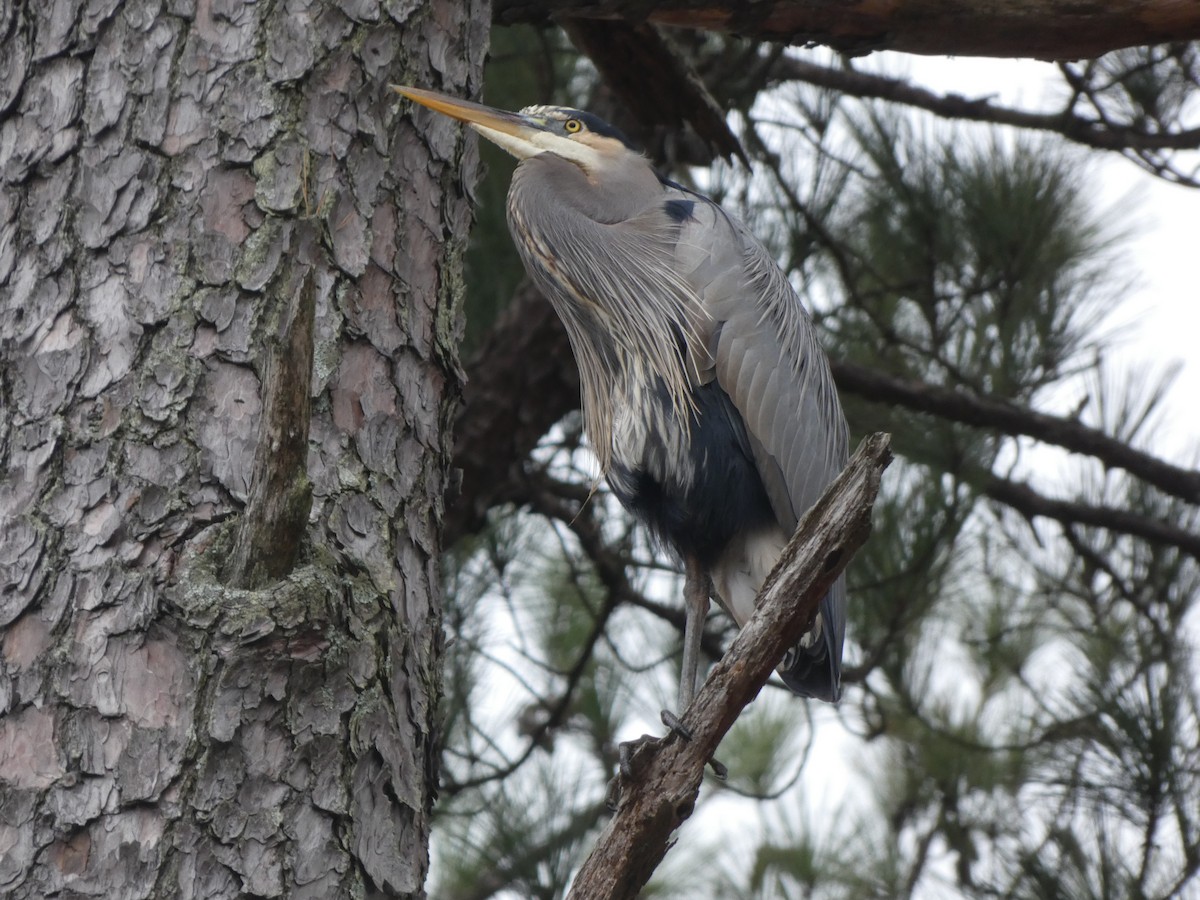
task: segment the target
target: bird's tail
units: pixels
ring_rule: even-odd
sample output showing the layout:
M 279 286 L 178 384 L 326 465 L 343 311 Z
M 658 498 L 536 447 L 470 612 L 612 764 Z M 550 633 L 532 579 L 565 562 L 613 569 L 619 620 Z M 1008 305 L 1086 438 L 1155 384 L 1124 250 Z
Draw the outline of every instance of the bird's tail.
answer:
M 816 626 L 785 657 L 779 668 L 779 674 L 786 685 L 795 693 L 833 703 L 837 702 L 840 696 L 841 665 L 845 620 L 845 576 L 839 578 L 821 602 Z

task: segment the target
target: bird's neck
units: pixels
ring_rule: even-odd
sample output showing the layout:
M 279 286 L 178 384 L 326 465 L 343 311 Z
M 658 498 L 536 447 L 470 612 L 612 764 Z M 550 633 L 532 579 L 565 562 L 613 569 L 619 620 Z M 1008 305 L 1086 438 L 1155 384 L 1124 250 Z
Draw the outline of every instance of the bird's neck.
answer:
M 573 214 L 600 224 L 614 224 L 628 220 L 642 212 L 663 193 L 662 184 L 649 164 L 639 158 L 632 165 L 620 165 L 620 161 L 599 161 L 594 168 L 586 171 L 576 164 L 552 153 L 546 153 L 522 161 L 515 172 L 511 190 L 529 189 L 535 185 L 547 196 L 553 196 L 556 202 L 568 208 Z

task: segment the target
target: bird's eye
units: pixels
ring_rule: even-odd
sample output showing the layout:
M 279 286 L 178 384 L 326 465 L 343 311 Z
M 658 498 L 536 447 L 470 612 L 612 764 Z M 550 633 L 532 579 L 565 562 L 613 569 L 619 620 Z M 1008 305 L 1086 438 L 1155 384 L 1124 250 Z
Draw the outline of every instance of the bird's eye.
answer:
M 583 125 L 581 121 L 577 119 L 567 119 L 564 124 L 564 128 L 566 132 L 572 134 L 580 132 L 583 128 Z

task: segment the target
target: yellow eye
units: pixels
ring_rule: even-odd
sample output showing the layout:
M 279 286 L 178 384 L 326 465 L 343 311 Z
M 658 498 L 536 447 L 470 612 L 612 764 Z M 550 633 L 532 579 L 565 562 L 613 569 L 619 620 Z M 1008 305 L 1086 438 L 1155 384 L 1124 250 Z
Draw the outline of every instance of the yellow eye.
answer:
M 577 119 L 567 119 L 564 124 L 564 129 L 567 133 L 572 134 L 582 131 L 583 125 L 581 121 Z

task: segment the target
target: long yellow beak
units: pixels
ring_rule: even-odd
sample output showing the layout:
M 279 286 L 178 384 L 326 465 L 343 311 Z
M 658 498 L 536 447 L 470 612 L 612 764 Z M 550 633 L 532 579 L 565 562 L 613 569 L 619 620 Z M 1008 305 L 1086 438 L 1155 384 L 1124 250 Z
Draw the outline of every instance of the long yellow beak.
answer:
M 522 115 L 488 107 L 474 102 L 459 99 L 433 91 L 406 86 L 392 85 L 393 90 L 415 102 L 465 123 L 482 125 L 493 130 L 519 137 L 526 137 L 532 130 L 541 130 L 528 119 Z
M 520 159 L 545 151 L 546 147 L 535 141 L 539 136 L 545 135 L 546 129 L 535 120 L 523 115 L 493 108 L 432 91 L 413 87 L 392 85 L 392 90 L 419 104 L 472 126 L 484 136 L 495 142 Z
M 562 133 L 554 121 L 540 116 L 514 113 L 451 97 L 437 92 L 405 86 L 392 85 L 393 90 L 417 103 L 468 124 L 484 137 L 495 143 L 518 159 L 524 159 L 548 152 L 557 154 L 589 170 L 598 163 L 597 152 L 585 144 L 572 140 Z

